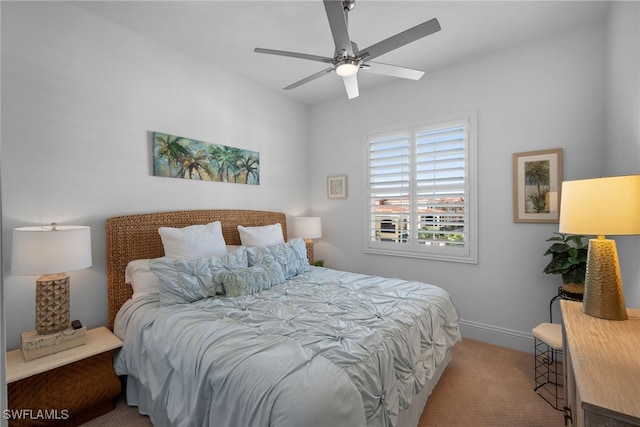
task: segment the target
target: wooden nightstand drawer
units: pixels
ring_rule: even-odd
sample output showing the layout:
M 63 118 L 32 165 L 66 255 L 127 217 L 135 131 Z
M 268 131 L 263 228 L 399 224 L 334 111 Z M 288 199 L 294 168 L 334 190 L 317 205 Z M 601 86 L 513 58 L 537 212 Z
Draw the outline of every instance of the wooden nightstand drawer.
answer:
M 88 340 L 86 345 L 74 348 L 27 362 L 19 358 L 20 350 L 8 353 L 7 364 L 9 426 L 76 426 L 114 409 L 114 399 L 120 394 L 121 384 L 113 368 L 113 356 L 122 343 L 105 327 L 87 331 Z

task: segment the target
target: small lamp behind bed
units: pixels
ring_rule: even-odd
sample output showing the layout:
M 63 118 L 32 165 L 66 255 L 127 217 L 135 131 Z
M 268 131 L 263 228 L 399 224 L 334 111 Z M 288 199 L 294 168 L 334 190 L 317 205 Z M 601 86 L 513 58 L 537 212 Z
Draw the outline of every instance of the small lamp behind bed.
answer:
M 320 238 L 322 237 L 321 217 L 295 217 L 293 226 L 293 236 L 296 237 L 303 238 L 305 241 L 309 263 L 314 264 L 314 244 L 313 239 Z

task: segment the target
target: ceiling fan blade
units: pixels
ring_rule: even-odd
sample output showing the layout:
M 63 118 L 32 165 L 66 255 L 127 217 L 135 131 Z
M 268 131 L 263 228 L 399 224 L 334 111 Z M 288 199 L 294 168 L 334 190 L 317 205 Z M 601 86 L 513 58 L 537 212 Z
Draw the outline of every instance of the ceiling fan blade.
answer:
M 367 70 L 367 72 L 384 75 L 414 80 L 418 80 L 424 75 L 424 71 L 407 68 L 398 66 L 375 62 L 368 62 L 365 64 L 370 66 Z
M 357 74 L 355 74 L 347 77 L 343 77 L 343 80 L 347 94 L 349 99 L 352 99 L 359 96 L 359 92 L 357 78 Z
M 290 57 L 301 59 L 311 60 L 320 62 L 333 64 L 334 60 L 331 58 L 315 55 L 293 52 L 277 50 L 260 48 L 255 48 L 253 52 Z
M 335 68 L 331 67 L 311 75 L 288 86 L 282 89 L 287 90 L 293 89 L 301 85 L 309 82 L 325 75 L 333 71 L 334 69 Z
M 346 52 L 347 56 L 354 56 L 353 50 L 349 36 L 342 0 L 323 0 L 332 35 L 335 43 L 336 55 Z
M 389 52 L 400 47 L 441 30 L 438 20 L 435 18 L 404 31 L 359 51 L 357 55 L 367 61 Z

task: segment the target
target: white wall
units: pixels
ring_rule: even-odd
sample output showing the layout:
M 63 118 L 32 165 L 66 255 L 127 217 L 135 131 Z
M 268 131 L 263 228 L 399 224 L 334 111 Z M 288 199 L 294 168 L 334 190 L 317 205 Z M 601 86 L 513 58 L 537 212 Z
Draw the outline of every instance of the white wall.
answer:
M 592 25 L 572 32 L 543 39 L 428 73 L 418 82 L 402 82 L 374 90 L 368 90 L 352 101 L 340 100 L 313 107 L 311 111 L 311 195 L 311 211 L 323 217 L 323 238 L 316 243 L 316 258 L 325 260 L 328 267 L 420 280 L 439 285 L 451 293 L 462 315 L 465 335 L 525 350 L 531 351 L 530 331 L 535 325 L 548 319 L 548 304 L 561 282 L 559 276 L 547 276 L 541 271 L 549 260 L 542 256 L 549 244 L 545 241 L 557 228 L 557 224 L 518 224 L 512 222 L 512 153 L 553 148 L 564 149 L 564 179 L 578 179 L 601 175 L 604 169 L 603 156 L 605 90 L 604 85 L 605 25 Z M 361 239 L 365 185 L 362 160 L 366 132 L 379 127 L 412 121 L 477 108 L 478 115 L 479 263 L 475 265 L 364 254 Z M 327 200 L 325 193 L 326 176 L 347 173 L 349 197 L 345 200 Z
M 308 109 L 297 102 L 95 16 L 68 3 L 2 2 L 2 229 L 5 254 L 2 261 L 4 285 L 7 349 L 18 348 L 20 332 L 34 328 L 35 277 L 12 276 L 10 272 L 11 230 L 18 226 L 47 224 L 53 221 L 63 224 L 84 224 L 92 227 L 93 265 L 91 269 L 71 273 L 71 315 L 90 327 L 107 324 L 104 220 L 111 216 L 160 210 L 235 208 L 275 210 L 296 216 L 308 208 Z M 153 130 L 260 152 L 261 185 L 255 186 L 152 177 L 149 133 Z
M 640 2 L 613 2 L 609 11 L 607 24 L 606 89 L 606 102 L 605 175 L 611 176 L 633 174 L 640 174 Z M 622 272 L 625 295 L 627 306 L 640 307 L 640 236 L 617 236 L 615 237 Z

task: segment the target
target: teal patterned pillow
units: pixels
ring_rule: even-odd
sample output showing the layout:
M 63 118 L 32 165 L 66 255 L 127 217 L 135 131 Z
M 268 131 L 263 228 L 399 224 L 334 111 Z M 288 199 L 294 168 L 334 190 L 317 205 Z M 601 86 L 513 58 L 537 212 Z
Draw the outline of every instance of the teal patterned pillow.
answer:
M 160 278 L 160 297 L 161 305 L 169 305 L 187 303 L 222 294 L 224 289 L 219 273 L 247 267 L 247 256 L 245 248 L 240 248 L 236 254 L 228 254 L 222 257 L 218 257 L 194 259 L 182 259 L 170 257 L 159 258 L 149 261 L 150 270 Z
M 247 248 L 249 266 L 258 265 L 264 265 L 266 257 L 272 256 L 281 267 L 284 273 L 285 278 L 289 279 L 299 274 L 309 271 L 310 267 L 307 256 L 304 240 L 300 238 L 296 238 L 284 243 L 265 248 L 253 247 Z
M 253 294 L 271 287 L 285 282 L 284 274 L 280 265 L 276 263 L 272 263 L 264 266 L 256 265 L 250 267 L 221 272 L 220 275 L 226 292 L 226 296 L 234 297 Z

